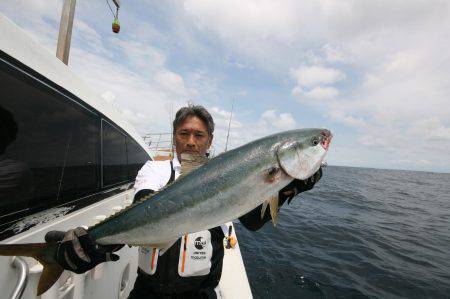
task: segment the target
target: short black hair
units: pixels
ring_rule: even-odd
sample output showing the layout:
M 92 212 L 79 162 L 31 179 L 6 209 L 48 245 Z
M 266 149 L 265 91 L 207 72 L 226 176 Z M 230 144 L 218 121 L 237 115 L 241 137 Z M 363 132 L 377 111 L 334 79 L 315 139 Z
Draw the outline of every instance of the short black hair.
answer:
M 173 122 L 173 133 L 175 134 L 176 130 L 180 124 L 184 122 L 188 117 L 195 116 L 202 120 L 206 125 L 209 136 L 213 137 L 214 127 L 215 125 L 212 117 L 208 111 L 204 107 L 199 105 L 183 107 L 177 111 L 175 118 Z

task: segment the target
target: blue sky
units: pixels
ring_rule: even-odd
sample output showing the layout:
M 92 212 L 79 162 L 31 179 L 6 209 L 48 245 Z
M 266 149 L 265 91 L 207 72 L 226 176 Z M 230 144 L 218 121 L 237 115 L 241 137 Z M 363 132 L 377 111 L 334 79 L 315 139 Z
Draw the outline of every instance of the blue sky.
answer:
M 450 172 L 450 4 L 446 1 L 345 1 L 319 0 L 239 1 L 229 0 L 141 1 L 123 0 L 120 13 L 121 31 L 118 35 L 111 33 L 112 16 L 105 1 L 77 0 L 69 67 L 102 95 L 104 99 L 117 107 L 141 134 L 170 131 L 171 106 L 175 111 L 189 100 L 205 106 L 212 112 L 217 124 L 214 144 L 218 153 L 224 149 L 227 124 L 232 102 L 235 98 L 235 113 L 231 128 L 229 148 L 236 147 L 249 141 L 278 131 L 303 127 L 327 127 L 335 135 L 327 160 L 329 164 L 368 167 L 422 170 Z M 0 4 L 0 11 L 26 31 L 49 51 L 55 53 L 62 0 L 2 0 Z

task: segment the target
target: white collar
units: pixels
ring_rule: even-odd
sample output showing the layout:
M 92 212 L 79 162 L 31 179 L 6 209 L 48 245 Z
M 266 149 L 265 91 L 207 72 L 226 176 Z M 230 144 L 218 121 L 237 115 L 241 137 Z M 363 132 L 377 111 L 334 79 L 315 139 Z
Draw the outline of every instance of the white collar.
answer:
M 173 165 L 174 169 L 176 168 L 181 169 L 181 165 L 179 161 L 176 152 L 174 156 L 174 157 L 172 161 L 173 161 Z

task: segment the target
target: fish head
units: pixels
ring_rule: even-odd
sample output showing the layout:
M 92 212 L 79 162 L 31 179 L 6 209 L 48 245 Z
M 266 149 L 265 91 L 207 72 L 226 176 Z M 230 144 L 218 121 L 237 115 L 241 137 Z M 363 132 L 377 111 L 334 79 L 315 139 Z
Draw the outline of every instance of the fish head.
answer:
M 294 178 L 302 180 L 309 178 L 316 172 L 318 171 L 327 152 L 332 138 L 332 135 L 330 131 L 325 129 L 301 129 L 287 132 L 279 143 L 276 149 L 276 155 L 279 166 L 285 173 Z

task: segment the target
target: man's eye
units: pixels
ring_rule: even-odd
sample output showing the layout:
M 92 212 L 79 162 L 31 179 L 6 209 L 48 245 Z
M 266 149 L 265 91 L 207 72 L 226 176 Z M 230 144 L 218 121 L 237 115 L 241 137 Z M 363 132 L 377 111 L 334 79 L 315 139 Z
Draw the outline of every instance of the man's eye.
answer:
M 195 136 L 199 138 L 205 137 L 204 136 L 204 134 L 199 133 L 198 132 Z

